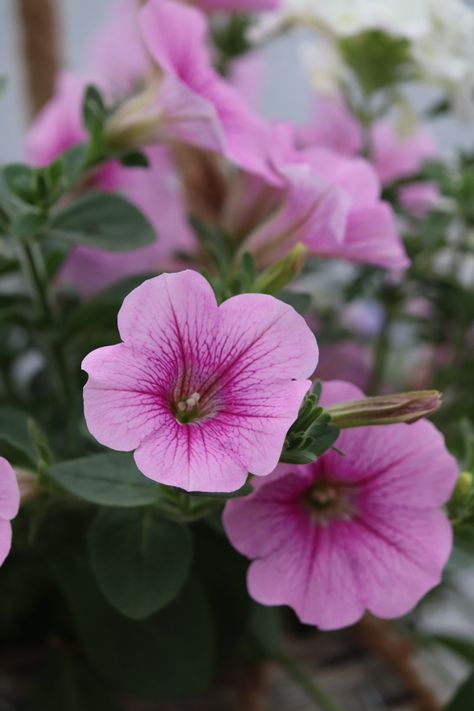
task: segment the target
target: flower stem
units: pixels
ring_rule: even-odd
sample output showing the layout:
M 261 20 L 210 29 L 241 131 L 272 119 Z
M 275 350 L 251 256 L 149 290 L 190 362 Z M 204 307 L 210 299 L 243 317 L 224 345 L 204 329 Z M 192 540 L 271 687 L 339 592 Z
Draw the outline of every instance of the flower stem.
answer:
M 315 704 L 317 708 L 323 711 L 341 711 L 338 707 L 320 687 L 315 681 L 313 676 L 308 673 L 305 668 L 298 664 L 296 660 L 292 657 L 283 653 L 279 653 L 273 658 L 288 675 L 307 695 Z
M 47 276 L 43 258 L 39 245 L 30 243 L 18 237 L 16 243 L 23 275 L 29 287 L 32 299 L 35 304 L 40 324 L 39 341 L 55 374 L 61 398 L 66 406 L 71 404 L 73 392 L 65 358 L 60 345 L 56 343 L 49 333 L 56 323 L 55 305 L 51 302 L 48 287 Z

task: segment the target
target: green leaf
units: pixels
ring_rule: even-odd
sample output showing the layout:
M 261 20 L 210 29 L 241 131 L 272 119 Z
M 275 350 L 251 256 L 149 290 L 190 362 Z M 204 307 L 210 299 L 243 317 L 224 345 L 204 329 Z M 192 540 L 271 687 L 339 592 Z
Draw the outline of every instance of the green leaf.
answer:
M 121 164 L 127 167 L 133 168 L 134 167 L 144 168 L 148 168 L 150 164 L 146 154 L 141 151 L 137 150 L 123 152 L 119 157 Z
M 340 48 L 348 65 L 354 73 L 364 91 L 369 94 L 375 91 L 386 88 L 411 78 L 414 72 L 410 54 L 410 43 L 404 38 L 392 36 L 380 30 L 369 30 L 340 40 Z
M 0 407 L 0 452 L 5 456 L 13 463 L 36 468 L 37 452 L 34 444 L 31 439 L 29 425 L 29 419 L 27 414 L 17 408 L 6 406 Z
M 36 235 L 42 231 L 46 227 L 48 220 L 46 215 L 36 212 L 30 211 L 32 212 L 27 212 L 21 213 L 14 218 L 11 223 L 11 231 L 13 235 L 15 235 L 28 238 Z
M 170 605 L 145 620 L 137 621 L 123 616 L 112 607 L 101 594 L 83 551 L 83 530 L 76 516 L 72 521 L 69 513 L 67 523 L 62 518 L 51 520 L 48 538 L 43 543 L 56 577 L 70 605 L 80 642 L 93 665 L 115 688 L 128 693 L 151 698 L 165 699 L 200 693 L 209 685 L 214 671 L 214 631 L 208 603 L 202 588 L 196 581 L 190 580 L 178 596 Z M 58 527 L 65 532 L 65 536 L 57 536 Z M 124 567 L 123 578 L 129 574 Z
M 453 698 L 445 707 L 445 711 L 471 711 L 474 707 L 474 674 L 473 672 L 460 687 Z
M 64 711 L 118 711 L 118 707 L 114 702 L 103 683 L 99 680 L 91 669 L 83 661 L 72 656 L 64 649 L 52 650 L 43 669 L 33 693 L 30 707 L 30 711 L 50 711 L 56 709 Z
M 131 454 L 110 452 L 58 463 L 50 468 L 49 474 L 53 480 L 69 492 L 89 502 L 105 506 L 126 507 L 144 506 L 156 502 L 160 495 L 160 490 L 159 486 L 143 476 L 137 468 Z
M 73 186 L 85 170 L 87 161 L 88 147 L 87 143 L 81 143 L 65 151 L 57 161 L 60 165 L 63 173 L 66 184 L 69 187 Z
M 77 198 L 54 216 L 51 225 L 52 235 L 58 238 L 66 240 L 73 244 L 82 244 L 101 248 L 113 251 L 120 251 L 133 249 L 153 243 L 155 239 L 155 233 L 150 223 L 137 208 L 122 197 L 111 193 L 90 192 Z
M 159 512 L 149 509 L 104 509 L 97 516 L 89 532 L 89 553 L 92 567 L 102 592 L 109 602 L 123 614 L 134 619 L 144 619 L 169 604 L 179 593 L 189 575 L 193 548 L 192 536 L 188 528 L 178 523 L 161 518 Z
M 7 164 L 3 169 L 3 179 L 4 183 L 10 192 L 28 202 L 32 200 L 36 191 L 36 170 L 27 165 L 18 163 Z

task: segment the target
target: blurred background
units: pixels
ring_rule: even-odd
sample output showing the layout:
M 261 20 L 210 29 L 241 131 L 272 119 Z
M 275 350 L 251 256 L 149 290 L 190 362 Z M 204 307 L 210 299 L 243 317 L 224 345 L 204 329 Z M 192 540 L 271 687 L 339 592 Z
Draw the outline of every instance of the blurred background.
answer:
M 0 74 L 7 77 L 8 81 L 0 106 L 0 158 L 2 162 L 19 159 L 22 155 L 22 137 L 28 124 L 28 116 L 23 78 L 22 51 L 21 37 L 18 29 L 21 0 L 1 0 L 0 5 Z M 309 83 L 305 80 L 298 54 L 298 47 L 305 32 L 297 31 L 291 37 L 279 38 L 264 49 L 265 65 L 260 102 L 261 111 L 268 117 L 302 122 L 307 117 L 310 105 Z M 91 39 L 121 0 L 56 0 L 61 30 L 60 49 L 64 67 L 74 70 L 85 69 L 87 52 Z M 443 118 L 432 123 L 442 152 L 447 155 L 455 147 L 472 145 L 474 138 L 474 126 L 464 124 L 451 118 Z M 414 94 L 413 99 L 420 105 L 430 102 L 430 91 L 420 87 Z M 469 4 L 474 5 L 474 0 L 470 0 Z

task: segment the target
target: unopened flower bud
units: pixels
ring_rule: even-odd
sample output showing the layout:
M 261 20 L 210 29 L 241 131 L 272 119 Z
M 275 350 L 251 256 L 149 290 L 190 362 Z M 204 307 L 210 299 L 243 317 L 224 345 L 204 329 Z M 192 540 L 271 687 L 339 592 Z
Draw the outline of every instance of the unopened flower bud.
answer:
M 474 476 L 471 472 L 467 471 L 462 471 L 459 475 L 453 495 L 453 499 L 458 502 L 462 502 L 471 494 L 473 490 L 474 480 Z
M 374 425 L 386 425 L 398 423 L 405 423 L 410 424 L 437 411 L 441 405 L 441 394 L 435 390 L 428 390 L 370 397 L 365 399 L 334 405 L 327 410 L 331 417 L 332 424 L 341 429 Z
M 291 250 L 285 257 L 270 266 L 258 276 L 253 286 L 253 291 L 258 293 L 275 294 L 279 292 L 301 273 L 307 257 L 308 251 L 307 247 L 299 242 Z

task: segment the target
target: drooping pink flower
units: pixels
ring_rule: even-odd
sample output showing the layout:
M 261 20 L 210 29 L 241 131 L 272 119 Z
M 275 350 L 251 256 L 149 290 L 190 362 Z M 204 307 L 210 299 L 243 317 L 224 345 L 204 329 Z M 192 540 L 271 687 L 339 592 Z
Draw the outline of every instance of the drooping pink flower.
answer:
M 253 598 L 266 605 L 290 605 L 304 623 L 313 624 L 323 629 L 336 629 L 355 623 L 366 610 L 382 618 L 398 617 L 410 611 L 425 594 L 440 581 L 441 573 L 451 551 L 452 533 L 446 516 L 440 509 L 452 491 L 457 475 L 456 462 L 447 452 L 441 435 L 430 422 L 421 420 L 414 424 L 359 428 L 343 431 L 336 445 L 346 454 L 328 451 L 312 465 L 279 467 L 273 475 L 259 482 L 250 496 L 226 503 L 224 526 L 231 543 L 252 561 L 248 575 L 248 588 Z M 327 405 L 361 398 L 362 393 L 354 386 L 333 380 L 323 386 L 323 403 Z
M 0 457 L 0 566 L 4 562 L 10 550 L 12 537 L 11 520 L 15 518 L 19 510 L 20 496 L 17 480 L 14 471 L 5 458 Z
M 239 295 L 226 301 L 218 307 L 210 284 L 197 272 L 185 271 L 160 276 L 145 282 L 127 296 L 119 313 L 118 322 L 122 343 L 93 351 L 84 359 L 83 366 L 90 376 L 84 390 L 85 416 L 89 429 L 99 442 L 118 451 L 135 450 L 136 465 L 145 475 L 161 483 L 199 491 L 234 491 L 243 485 L 249 471 L 258 476 L 268 475 L 277 466 L 286 433 L 297 416 L 302 399 L 311 384 L 308 378 L 317 366 L 317 347 L 314 337 L 303 319 L 290 307 L 272 297 L 256 294 Z
M 208 41 L 208 26 L 205 15 L 196 8 L 170 0 L 149 0 L 139 13 L 139 23 L 143 39 L 151 56 L 161 71 L 161 76 L 158 81 L 155 109 L 159 113 L 163 132 L 178 140 L 220 153 L 238 166 L 250 172 L 265 176 L 270 173 L 262 147 L 269 139 L 267 125 L 247 104 L 236 88 L 219 75 L 212 66 Z
M 322 148 L 298 150 L 294 145 L 294 128 L 285 125 L 274 128 L 268 160 L 276 176 L 275 201 L 276 207 L 248 236 L 242 248 L 256 254 L 258 263 L 265 264 L 283 256 L 298 241 L 303 242 L 315 256 L 338 257 L 352 261 L 376 265 L 391 269 L 407 268 L 409 261 L 397 229 L 393 212 L 388 204 L 380 200 L 380 184 L 376 174 L 368 162 L 360 158 L 344 156 Z M 265 195 L 268 201 L 268 188 Z

